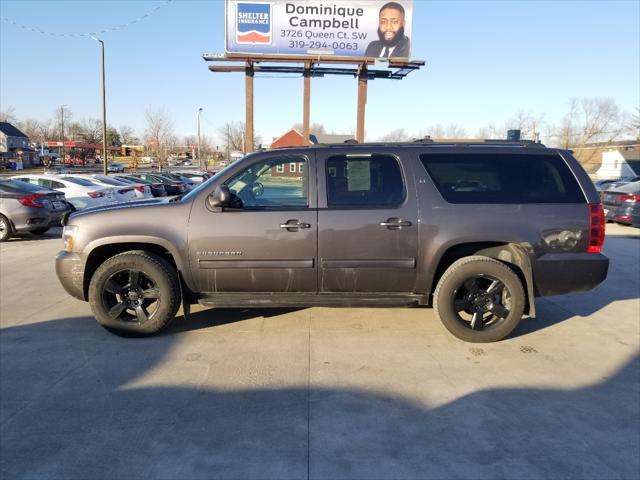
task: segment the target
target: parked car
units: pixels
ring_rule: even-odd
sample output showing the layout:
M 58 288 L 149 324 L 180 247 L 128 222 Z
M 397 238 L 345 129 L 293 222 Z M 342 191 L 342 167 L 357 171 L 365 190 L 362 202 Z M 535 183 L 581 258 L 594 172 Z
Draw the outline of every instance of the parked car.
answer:
M 122 173 L 126 170 L 124 164 L 116 162 L 110 162 L 107 169 L 108 172 L 117 173 Z
M 64 193 L 67 201 L 72 206 L 72 210 L 80 210 L 84 208 L 108 204 L 114 202 L 114 197 L 113 188 L 105 188 L 94 184 L 84 179 L 76 178 L 61 178 L 61 176 L 30 174 L 24 174 L 11 177 L 16 180 L 37 185 Z
M 136 174 L 130 174 L 129 177 L 139 178 L 150 181 L 155 183 L 159 182 L 163 184 L 165 188 L 167 195 L 179 195 L 185 193 L 187 190 L 185 183 L 181 181 L 173 179 L 167 176 L 159 174 L 143 173 L 138 173 Z
M 624 178 L 613 179 L 599 180 L 594 182 L 595 187 L 599 191 L 611 190 L 630 182 L 639 181 L 640 177 L 622 177 Z
M 175 173 L 164 173 L 163 176 L 167 177 L 176 181 L 181 182 L 185 185 L 185 190 L 189 191 L 196 187 L 201 182 L 197 182 L 191 179 L 179 174 Z
M 639 226 L 640 222 L 638 217 L 640 201 L 640 181 L 635 181 L 601 192 L 602 201 L 607 221 L 614 221 L 623 224 Z
M 494 342 L 510 334 L 525 314 L 536 317 L 535 297 L 590 290 L 605 280 L 609 261 L 601 252 L 604 240 L 604 214 L 597 192 L 580 163 L 566 150 L 553 149 L 529 142 L 483 142 L 479 144 L 422 143 L 338 145 L 258 152 L 247 156 L 182 197 L 114 208 L 106 207 L 70 216 L 63 231 L 64 248 L 56 257 L 56 272 L 67 293 L 89 303 L 99 323 L 116 334 L 149 336 L 163 329 L 173 318 L 182 302 L 186 313 L 194 302 L 209 307 L 354 306 L 434 306 L 437 315 L 452 334 L 469 342 Z M 450 188 L 465 180 L 465 189 Z
M 154 197 L 163 197 L 167 196 L 167 192 L 163 183 L 158 181 L 154 182 L 137 177 L 121 174 L 123 175 L 117 175 L 116 178 L 125 180 L 139 184 L 148 185 Z
M 38 235 L 46 233 L 52 226 L 61 226 L 61 220 L 63 216 L 70 208 L 65 200 L 64 194 L 38 186 L 18 181 L 6 179 L 0 179 L 0 242 L 6 241 L 16 234 L 26 232 Z
M 638 200 L 638 195 L 640 195 L 640 181 L 637 182 L 627 183 L 618 187 L 605 190 L 604 192 L 600 192 L 600 196 L 602 199 L 602 204 L 607 221 L 611 222 L 615 220 L 615 217 L 618 213 L 618 207 L 634 206 Z
M 172 170 L 171 174 L 176 174 L 182 177 L 184 177 L 198 184 L 211 178 L 212 174 L 208 172 L 176 170 Z
M 63 175 L 59 178 L 73 179 L 71 178 L 81 178 L 99 187 L 112 189 L 113 193 L 113 201 L 116 203 L 128 202 L 136 199 L 136 194 L 133 186 L 125 184 L 116 180 L 111 181 L 108 176 L 105 176 L 107 182 L 93 175 L 87 174 L 72 174 L 70 175 Z
M 139 182 L 135 182 L 122 177 L 107 176 L 102 174 L 93 174 L 92 177 L 105 183 L 115 187 L 120 186 L 132 186 L 136 199 L 142 199 L 153 198 L 153 194 L 150 186 Z

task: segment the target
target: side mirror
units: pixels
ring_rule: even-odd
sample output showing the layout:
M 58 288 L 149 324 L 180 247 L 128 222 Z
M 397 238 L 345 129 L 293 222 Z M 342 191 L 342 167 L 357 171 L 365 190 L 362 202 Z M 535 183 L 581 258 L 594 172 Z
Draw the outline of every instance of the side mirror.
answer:
M 227 185 L 222 184 L 218 186 L 215 190 L 208 198 L 208 203 L 210 207 L 215 208 L 221 208 L 230 205 L 231 201 L 231 193 Z

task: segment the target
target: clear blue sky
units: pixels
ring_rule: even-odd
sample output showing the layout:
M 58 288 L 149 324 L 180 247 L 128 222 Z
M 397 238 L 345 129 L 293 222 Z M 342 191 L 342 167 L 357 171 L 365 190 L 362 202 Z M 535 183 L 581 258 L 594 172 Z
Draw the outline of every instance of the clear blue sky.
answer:
M 545 116 L 546 122 L 559 122 L 571 97 L 611 97 L 625 111 L 633 113 L 640 103 L 640 1 L 572 1 L 568 2 L 484 1 L 415 1 L 414 6 L 412 58 L 426 60 L 427 67 L 401 81 L 376 80 L 370 83 L 367 111 L 367 139 L 375 139 L 391 129 L 402 128 L 416 134 L 435 124 L 462 124 L 470 134 L 488 123 L 500 127 L 520 110 Z M 172 1 L 145 19 L 128 27 L 101 35 L 107 46 L 108 122 L 114 126 L 131 125 L 141 135 L 144 129 L 144 112 L 149 108 L 164 108 L 173 118 L 176 134 L 195 134 L 197 107 L 204 108 L 202 127 L 205 134 L 215 136 L 219 127 L 228 121 L 244 121 L 244 76 L 236 73 L 212 74 L 200 54 L 224 51 L 224 3 L 220 1 Z M 59 105 L 68 104 L 76 119 L 101 117 L 99 45 L 90 39 L 46 36 L 23 30 L 3 20 L 0 24 L 0 108 L 13 107 L 19 118 L 49 119 Z M 158 1 L 0 1 L 1 16 L 45 31 L 61 33 L 80 33 L 97 31 L 127 22 L 166 2 Z M 302 79 L 257 78 L 255 89 L 256 132 L 268 140 L 301 121 Z M 312 120 L 339 134 L 355 130 L 356 82 L 349 77 L 312 79 Z

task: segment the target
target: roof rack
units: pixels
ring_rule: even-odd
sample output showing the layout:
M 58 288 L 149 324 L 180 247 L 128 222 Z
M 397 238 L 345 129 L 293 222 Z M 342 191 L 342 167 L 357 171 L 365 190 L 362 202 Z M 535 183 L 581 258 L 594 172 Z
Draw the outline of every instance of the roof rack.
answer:
M 374 142 L 356 143 L 352 142 L 336 143 L 319 143 L 310 146 L 313 147 L 343 147 L 347 146 L 358 147 L 370 147 L 375 146 L 379 147 L 388 146 L 424 146 L 443 147 L 447 146 L 464 147 L 511 147 L 534 148 L 547 148 L 546 145 L 529 140 L 511 141 L 507 140 L 491 139 L 470 140 L 466 139 L 440 139 L 434 140 L 427 137 L 413 141 L 395 142 Z

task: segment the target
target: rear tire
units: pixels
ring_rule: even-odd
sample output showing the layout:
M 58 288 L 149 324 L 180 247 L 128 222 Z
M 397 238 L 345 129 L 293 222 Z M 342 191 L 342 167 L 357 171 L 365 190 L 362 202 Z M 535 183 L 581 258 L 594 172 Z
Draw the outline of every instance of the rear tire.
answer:
M 0 214 L 0 242 L 4 242 L 9 240 L 13 234 L 13 228 L 10 221 L 3 215 Z
M 117 335 L 141 337 L 155 334 L 167 326 L 174 317 L 181 303 L 180 286 L 176 270 L 160 256 L 144 251 L 129 251 L 115 256 L 107 260 L 98 267 L 91 280 L 89 290 L 89 302 L 96 319 L 104 328 Z
M 516 273 L 503 263 L 492 258 L 481 256 L 469 256 L 456 261 L 447 269 L 438 283 L 434 296 L 434 305 L 436 313 L 447 330 L 459 339 L 474 343 L 484 343 L 493 342 L 503 339 L 515 329 L 522 317 L 525 305 L 525 295 L 522 283 Z

